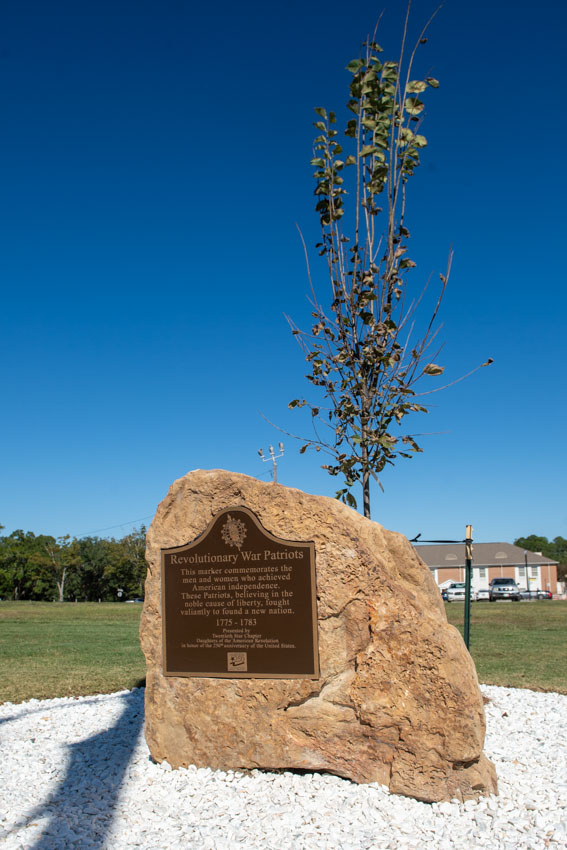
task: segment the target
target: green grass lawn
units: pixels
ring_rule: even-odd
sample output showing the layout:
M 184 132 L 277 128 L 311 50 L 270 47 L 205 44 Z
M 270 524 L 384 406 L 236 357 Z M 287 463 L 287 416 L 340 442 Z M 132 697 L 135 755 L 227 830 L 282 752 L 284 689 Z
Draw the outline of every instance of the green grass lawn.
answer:
M 526 602 L 475 602 L 471 604 L 470 651 L 475 662 L 479 679 L 481 683 L 567 693 L 567 601 L 557 600 L 542 600 Z M 463 633 L 464 603 L 445 603 L 448 620 Z
M 139 645 L 138 634 L 141 604 L 100 603 L 82 603 L 0 602 L 0 702 L 9 701 L 18 702 L 32 698 L 46 698 L 106 693 L 137 686 L 145 675 L 145 661 Z
M 0 702 L 106 693 L 139 685 L 145 675 L 145 662 L 139 646 L 138 631 L 141 606 L 115 603 L 66 603 L 0 602 Z M 567 693 L 567 601 L 543 601 L 529 602 L 472 603 L 471 611 L 471 653 L 475 661 L 480 681 L 485 683 Z M 462 630 L 464 605 L 457 603 L 446 604 L 448 620 Z

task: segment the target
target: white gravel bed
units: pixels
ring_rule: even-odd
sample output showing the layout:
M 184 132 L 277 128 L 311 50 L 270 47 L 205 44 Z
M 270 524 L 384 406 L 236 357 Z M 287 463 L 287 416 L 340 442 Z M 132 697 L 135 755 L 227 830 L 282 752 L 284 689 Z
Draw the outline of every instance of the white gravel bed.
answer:
M 499 781 L 499 795 L 475 801 L 429 804 L 390 794 L 382 785 L 358 785 L 331 775 L 282 773 L 217 771 L 193 768 L 176 770 L 152 762 L 142 733 L 144 689 L 76 699 L 59 699 L 0 705 L 0 846 L 5 850 L 76 848 L 166 850 L 255 848 L 333 850 L 400 850 L 490 848 L 502 850 L 567 848 L 567 696 L 483 685 L 488 726 L 485 752 L 495 763 Z

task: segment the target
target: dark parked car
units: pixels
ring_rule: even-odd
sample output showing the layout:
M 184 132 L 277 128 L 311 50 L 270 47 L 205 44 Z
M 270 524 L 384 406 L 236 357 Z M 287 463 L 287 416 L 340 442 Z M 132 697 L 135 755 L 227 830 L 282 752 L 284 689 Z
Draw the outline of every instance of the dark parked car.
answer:
M 521 597 L 520 589 L 513 578 L 495 578 L 491 580 L 489 588 L 489 602 L 497 601 L 499 599 L 510 599 L 514 601 L 519 601 Z
M 545 590 L 537 589 L 535 590 L 521 590 L 520 593 L 522 599 L 552 599 L 552 592 Z

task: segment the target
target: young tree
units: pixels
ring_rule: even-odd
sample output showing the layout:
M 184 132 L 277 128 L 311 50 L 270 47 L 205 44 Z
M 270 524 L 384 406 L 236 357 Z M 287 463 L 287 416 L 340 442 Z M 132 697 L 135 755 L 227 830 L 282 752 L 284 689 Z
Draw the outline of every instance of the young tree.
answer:
M 409 55 L 405 56 L 408 21 L 406 16 L 401 52 L 398 61 L 382 61 L 382 48 L 373 40 L 366 42 L 364 56 L 346 66 L 352 75 L 348 108 L 353 116 L 346 124 L 344 147 L 339 141 L 335 113 L 317 107 L 315 150 L 316 209 L 319 214 L 322 236 L 317 248 L 326 261 L 331 287 L 331 308 L 326 312 L 315 293 L 304 243 L 311 291 L 314 323 L 310 333 L 302 331 L 289 321 L 310 365 L 309 382 L 321 390 L 328 407 L 295 398 L 288 407 L 309 407 L 316 436 L 306 440 L 300 451 L 311 447 L 333 456 L 333 462 L 323 466 L 332 476 L 344 475 L 345 487 L 337 491 L 337 497 L 356 508 L 351 489 L 356 483 L 362 483 L 364 515 L 370 517 L 370 477 L 382 486 L 378 476 L 388 463 L 422 450 L 412 434 L 401 434 L 398 429 L 407 414 L 428 411 L 417 397 L 416 385 L 420 379 L 441 375 L 444 369 L 431 361 L 430 349 L 437 333 L 435 324 L 449 275 L 451 256 L 431 315 L 414 341 L 416 315 L 424 290 L 412 301 L 408 294 L 407 274 L 416 264 L 408 254 L 409 231 L 406 222 L 406 191 L 409 178 L 414 174 L 428 140 L 420 132 L 424 108 L 423 93 L 440 85 L 435 78 L 411 79 L 417 47 L 425 41 L 424 32 Z M 385 218 L 383 227 L 379 224 L 381 212 Z

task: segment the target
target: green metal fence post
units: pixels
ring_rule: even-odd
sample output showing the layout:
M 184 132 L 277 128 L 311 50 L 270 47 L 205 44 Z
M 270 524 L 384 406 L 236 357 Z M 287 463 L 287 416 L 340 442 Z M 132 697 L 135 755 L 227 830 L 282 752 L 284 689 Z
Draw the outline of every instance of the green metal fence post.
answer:
M 465 601 L 464 624 L 464 639 L 467 649 L 469 649 L 470 643 L 470 617 L 471 595 L 472 571 L 472 534 L 473 530 L 472 525 L 466 525 L 465 552 L 465 565 L 466 569 L 465 576 Z

